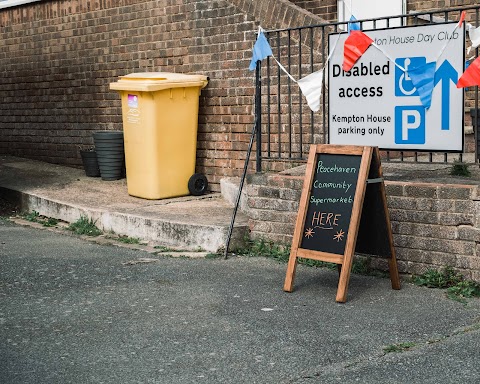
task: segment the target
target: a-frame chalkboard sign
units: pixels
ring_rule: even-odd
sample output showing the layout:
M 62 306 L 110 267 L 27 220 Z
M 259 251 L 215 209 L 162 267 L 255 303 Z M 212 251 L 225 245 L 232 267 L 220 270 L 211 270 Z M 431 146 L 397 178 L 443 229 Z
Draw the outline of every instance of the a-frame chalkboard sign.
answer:
M 284 291 L 292 292 L 298 258 L 305 258 L 335 263 L 339 266 L 340 274 L 336 298 L 337 302 L 346 302 L 348 285 L 355 251 L 388 258 L 392 289 L 401 289 L 390 222 L 378 148 L 374 147 L 331 145 L 311 145 L 295 228 L 284 287 Z

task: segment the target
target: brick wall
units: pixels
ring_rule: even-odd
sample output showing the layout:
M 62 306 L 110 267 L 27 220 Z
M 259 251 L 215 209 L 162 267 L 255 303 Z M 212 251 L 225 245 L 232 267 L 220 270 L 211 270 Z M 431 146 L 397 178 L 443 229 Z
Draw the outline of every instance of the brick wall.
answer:
M 390 181 L 386 183 L 387 198 L 399 268 L 402 273 L 421 273 L 430 268 L 438 269 L 447 266 L 452 266 L 470 279 L 480 281 L 480 198 L 478 187 L 457 185 L 419 184 Z M 264 175 L 251 175 L 248 180 L 246 203 L 246 213 L 249 217 L 252 237 L 269 239 L 279 243 L 291 244 L 303 182 L 303 176 Z M 386 260 L 374 258 L 374 265 L 381 268 L 387 268 Z
M 337 0 L 292 0 L 292 4 L 293 3 L 302 8 L 314 14 L 319 16 L 328 21 L 337 21 Z
M 256 28 L 253 18 L 248 17 L 226 1 L 137 1 L 131 0 L 109 1 L 72 1 L 39 2 L 0 12 L 1 31 L 0 60 L 3 102 L 0 106 L 0 152 L 68 165 L 81 165 L 77 145 L 92 143 L 92 131 L 107 129 L 122 129 L 119 95 L 109 89 L 109 84 L 120 76 L 133 72 L 158 71 L 205 74 L 210 77 L 210 82 L 200 97 L 197 170 L 206 174 L 213 185 L 223 176 L 235 174 L 236 170 L 242 167 L 252 122 L 253 85 L 254 79 L 251 72 L 247 70 Z
M 281 0 L 230 0 L 229 2 L 233 4 L 240 10 L 246 14 L 252 16 L 266 29 L 277 29 L 295 27 L 320 23 L 325 21 L 317 15 L 312 14 L 309 10 L 299 7 L 295 1 Z
M 430 267 L 451 266 L 459 270 L 468 277 L 480 281 L 480 198 L 477 187 L 473 186 L 401 183 L 397 182 L 387 182 L 386 187 L 397 255 L 400 262 L 399 268 L 402 272 L 413 273 L 421 273 Z
M 206 174 L 213 190 L 217 190 L 220 178 L 241 173 L 253 122 L 252 110 L 254 90 L 254 76 L 247 70 L 259 19 L 266 28 L 278 28 L 317 22 L 318 18 L 284 0 L 241 1 L 145 0 L 68 0 L 53 0 L 0 10 L 0 58 L 2 97 L 0 108 L 0 153 L 22 156 L 49 162 L 77 166 L 81 164 L 78 149 L 79 144 L 92 144 L 92 131 L 108 129 L 122 129 L 119 95 L 109 90 L 109 84 L 122 75 L 134 72 L 157 71 L 204 74 L 210 77 L 209 86 L 202 91 L 200 102 L 197 161 L 197 171 Z

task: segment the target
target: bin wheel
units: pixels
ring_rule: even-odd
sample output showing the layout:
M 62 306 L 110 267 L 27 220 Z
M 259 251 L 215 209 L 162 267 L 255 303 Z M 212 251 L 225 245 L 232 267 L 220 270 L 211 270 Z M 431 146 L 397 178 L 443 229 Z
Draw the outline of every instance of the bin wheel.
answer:
M 195 173 L 195 174 L 191 176 L 188 182 L 188 187 L 190 194 L 194 195 L 195 196 L 199 196 L 205 193 L 207 189 L 208 185 L 208 183 L 207 179 L 204 175 L 199 173 Z

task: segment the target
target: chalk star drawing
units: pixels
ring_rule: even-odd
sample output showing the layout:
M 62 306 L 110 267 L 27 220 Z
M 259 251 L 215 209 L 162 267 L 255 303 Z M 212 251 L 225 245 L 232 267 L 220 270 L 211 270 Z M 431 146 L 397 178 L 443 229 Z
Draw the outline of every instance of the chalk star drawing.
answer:
M 305 233 L 305 237 L 309 238 L 313 237 L 314 233 L 313 228 L 308 228 Z
M 343 238 L 345 233 L 343 230 L 338 231 L 334 236 L 333 238 L 335 241 L 336 239 L 338 243 L 339 242 L 344 239 Z

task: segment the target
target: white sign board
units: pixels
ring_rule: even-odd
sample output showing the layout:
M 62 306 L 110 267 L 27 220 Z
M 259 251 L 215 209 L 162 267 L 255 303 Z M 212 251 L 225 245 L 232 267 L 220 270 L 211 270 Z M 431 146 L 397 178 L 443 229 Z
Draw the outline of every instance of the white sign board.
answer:
M 380 49 L 371 45 L 350 71 L 345 73 L 342 69 L 343 57 L 343 47 L 348 34 L 329 34 L 329 46 L 331 50 L 339 39 L 329 63 L 328 72 L 329 86 L 329 143 L 336 144 L 376 146 L 382 149 L 430 151 L 444 151 L 461 152 L 463 148 L 464 106 L 464 89 L 456 89 L 456 82 L 463 72 L 465 64 L 465 32 L 463 26 L 453 33 L 456 23 L 440 24 L 379 30 L 364 31 Z M 414 68 L 436 60 L 434 90 L 432 96 L 431 107 L 427 110 L 421 105 L 420 98 L 407 73 L 401 69 Z

